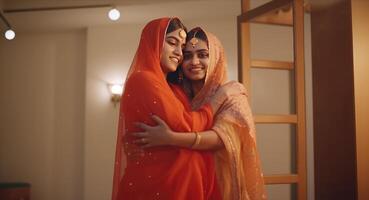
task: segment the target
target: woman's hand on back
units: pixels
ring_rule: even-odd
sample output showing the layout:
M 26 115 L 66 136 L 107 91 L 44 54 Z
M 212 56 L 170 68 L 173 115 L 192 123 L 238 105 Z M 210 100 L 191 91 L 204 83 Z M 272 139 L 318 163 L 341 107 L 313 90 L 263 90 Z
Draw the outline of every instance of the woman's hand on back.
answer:
M 174 133 L 164 121 L 157 116 L 153 115 L 152 118 L 157 124 L 156 126 L 150 126 L 140 122 L 137 122 L 136 125 L 144 131 L 140 132 L 132 133 L 133 137 L 134 136 L 138 138 L 133 142 L 135 143 L 143 148 L 158 146 L 171 145 Z

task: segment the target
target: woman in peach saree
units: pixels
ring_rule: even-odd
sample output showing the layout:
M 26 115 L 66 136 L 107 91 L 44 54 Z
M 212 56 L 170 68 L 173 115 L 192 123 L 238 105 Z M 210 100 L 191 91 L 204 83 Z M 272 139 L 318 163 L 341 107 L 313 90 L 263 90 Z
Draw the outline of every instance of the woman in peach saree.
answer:
M 266 195 L 259 157 L 257 150 L 256 143 L 255 126 L 252 114 L 248 101 L 247 94 L 240 94 L 227 99 L 217 112 L 214 118 L 214 124 L 210 130 L 193 134 L 201 136 L 201 141 L 195 141 L 196 145 L 180 142 L 183 138 L 178 138 L 180 133 L 173 131 L 158 117 L 155 118 L 159 126 L 148 126 L 144 124 L 139 124 L 146 132 L 134 133 L 137 137 L 145 138 L 151 142 L 144 146 L 146 147 L 162 145 L 156 141 L 169 141 L 163 145 L 168 145 L 186 147 L 203 152 L 212 152 L 214 156 L 216 165 L 216 174 L 222 198 L 225 200 L 257 200 L 266 199 Z M 204 31 L 200 28 L 195 28 L 188 33 L 186 46 L 184 50 L 184 60 L 182 64 L 182 68 L 171 74 L 171 80 L 182 86 L 183 92 L 188 98 L 183 104 L 192 104 L 185 106 L 190 109 L 195 110 L 200 108 L 214 96 L 216 92 L 226 81 L 226 71 L 227 65 L 223 48 L 219 40 L 212 34 Z
M 202 131 L 211 128 L 213 121 L 213 114 L 225 100 L 229 89 L 225 89 L 212 100 L 193 111 L 186 109 L 179 98 L 184 98 L 184 96 L 174 94 L 166 79 L 167 73 L 175 71 L 182 58 L 182 47 L 185 43 L 186 33 L 181 26 L 170 27 L 173 21 L 180 21 L 176 18 L 161 18 L 149 22 L 143 29 L 138 48 L 126 79 L 124 92 L 121 99 L 115 162 L 112 199 L 116 200 L 125 199 L 134 200 L 163 199 L 167 200 L 176 199 L 180 200 L 191 199 L 201 200 L 210 199 L 221 199 L 216 181 L 214 160 L 211 152 L 202 152 L 171 146 L 164 146 L 142 149 L 136 140 L 138 138 L 128 133 L 142 131 L 135 122 L 143 122 L 149 125 L 154 125 L 155 123 L 151 116 L 156 115 L 165 121 L 171 129 L 180 132 Z M 148 143 L 143 137 L 138 142 L 142 144 Z M 179 91 L 174 86 L 173 91 Z

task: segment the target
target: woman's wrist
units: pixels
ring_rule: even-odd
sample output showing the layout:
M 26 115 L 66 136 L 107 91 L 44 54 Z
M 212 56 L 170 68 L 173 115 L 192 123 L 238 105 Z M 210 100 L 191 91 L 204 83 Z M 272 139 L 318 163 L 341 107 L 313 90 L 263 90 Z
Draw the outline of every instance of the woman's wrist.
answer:
M 168 145 L 172 146 L 176 146 L 177 145 L 176 140 L 176 135 L 178 134 L 174 133 L 176 132 L 170 131 L 168 133 Z
M 175 132 L 171 131 L 170 136 L 168 141 L 168 145 L 180 147 L 189 148 L 191 149 L 192 147 L 196 142 L 196 133 L 192 132 Z
M 192 149 L 196 149 L 199 145 L 201 141 L 201 136 L 198 132 L 194 132 L 195 136 L 195 138 L 191 146 L 189 147 Z

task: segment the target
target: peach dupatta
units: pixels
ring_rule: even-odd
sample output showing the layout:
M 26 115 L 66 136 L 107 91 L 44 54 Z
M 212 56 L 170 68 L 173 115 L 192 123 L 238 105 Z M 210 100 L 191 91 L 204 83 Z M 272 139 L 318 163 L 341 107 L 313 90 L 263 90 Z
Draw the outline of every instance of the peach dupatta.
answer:
M 266 199 L 266 194 L 261 169 L 259 156 L 257 151 L 256 142 L 255 126 L 251 110 L 249 104 L 247 96 L 241 94 L 232 97 L 225 102 L 215 115 L 214 125 L 212 129 L 219 135 L 224 144 L 225 148 L 219 150 L 214 153 L 216 162 L 216 172 L 220 189 L 224 200 L 257 200 Z M 204 86 L 192 100 L 192 109 L 196 110 L 205 104 L 213 96 L 216 91 L 226 80 L 226 71 L 227 65 L 224 50 L 219 40 L 213 34 L 203 31 L 207 34 L 209 49 L 209 58 L 210 60 Z

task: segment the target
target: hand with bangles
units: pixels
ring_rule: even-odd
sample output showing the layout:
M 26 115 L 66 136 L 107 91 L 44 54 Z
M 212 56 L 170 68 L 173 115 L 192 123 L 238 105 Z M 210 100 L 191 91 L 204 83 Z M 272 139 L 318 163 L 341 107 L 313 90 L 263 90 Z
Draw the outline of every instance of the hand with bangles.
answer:
M 166 123 L 156 115 L 152 115 L 152 119 L 158 124 L 155 126 L 150 126 L 140 122 L 135 123 L 141 129 L 145 131 L 132 133 L 133 137 L 134 136 L 138 138 L 133 142 L 136 144 L 142 147 L 143 148 L 153 147 L 157 146 L 172 145 L 174 132 L 170 129 Z
M 198 150 L 216 150 L 224 147 L 222 142 L 214 131 L 210 130 L 198 132 L 178 132 L 171 130 L 167 123 L 157 116 L 152 115 L 152 119 L 158 124 L 155 126 L 150 126 L 146 124 L 137 122 L 136 125 L 144 131 L 132 133 L 130 134 L 138 139 L 133 142 L 143 148 L 153 147 L 160 146 L 169 146 L 167 145 Z

